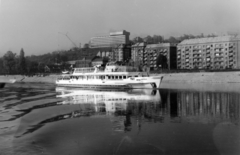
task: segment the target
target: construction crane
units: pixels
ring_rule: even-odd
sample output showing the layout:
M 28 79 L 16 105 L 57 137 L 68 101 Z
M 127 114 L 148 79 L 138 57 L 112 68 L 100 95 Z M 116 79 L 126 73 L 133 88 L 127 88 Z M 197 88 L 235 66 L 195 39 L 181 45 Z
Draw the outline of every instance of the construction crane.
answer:
M 65 34 L 64 34 L 60 32 L 58 32 L 58 33 L 63 35 L 67 37 L 76 48 L 78 48 L 76 44 L 71 40 L 67 34 L 68 32 Z

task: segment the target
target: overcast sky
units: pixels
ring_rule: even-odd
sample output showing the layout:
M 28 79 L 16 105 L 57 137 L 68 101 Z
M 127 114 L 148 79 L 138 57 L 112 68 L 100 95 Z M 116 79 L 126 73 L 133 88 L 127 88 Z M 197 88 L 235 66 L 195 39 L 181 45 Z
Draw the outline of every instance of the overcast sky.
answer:
M 58 50 L 68 50 L 76 45 L 88 43 L 91 37 L 104 33 L 116 30 L 125 30 L 131 33 L 130 38 L 138 36 L 155 35 L 162 35 L 167 38 L 170 36 L 179 36 L 183 34 L 209 34 L 213 33 L 218 34 L 225 34 L 228 32 L 240 32 L 240 0 L 0 0 L 0 56 L 3 56 L 6 52 L 10 50 L 18 55 L 22 47 L 25 51 L 25 55 L 38 55 Z M 74 44 L 66 37 L 68 36 L 74 43 Z

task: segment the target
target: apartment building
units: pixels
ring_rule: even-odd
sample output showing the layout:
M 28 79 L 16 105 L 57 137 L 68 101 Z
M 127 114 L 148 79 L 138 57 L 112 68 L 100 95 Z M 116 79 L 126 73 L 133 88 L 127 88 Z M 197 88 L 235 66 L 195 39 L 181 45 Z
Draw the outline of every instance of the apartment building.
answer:
M 176 69 L 176 44 L 166 43 L 161 43 L 157 44 L 150 44 L 146 45 L 145 49 L 139 52 L 138 58 L 144 66 L 150 67 L 150 70 L 155 70 L 160 67 L 162 68 L 169 69 Z M 165 58 L 166 62 L 163 66 L 157 66 L 157 60 L 160 55 Z
M 142 43 L 137 43 L 131 46 L 131 59 L 133 60 L 135 68 L 136 67 L 137 67 L 141 65 L 142 67 L 143 61 L 143 54 L 145 50 L 145 47 L 148 45 L 144 42 Z
M 239 36 L 222 36 L 220 37 L 215 37 L 203 38 L 191 39 L 185 40 L 178 44 L 177 49 L 177 68 L 180 69 L 240 69 L 240 56 L 239 52 L 240 48 L 240 40 Z

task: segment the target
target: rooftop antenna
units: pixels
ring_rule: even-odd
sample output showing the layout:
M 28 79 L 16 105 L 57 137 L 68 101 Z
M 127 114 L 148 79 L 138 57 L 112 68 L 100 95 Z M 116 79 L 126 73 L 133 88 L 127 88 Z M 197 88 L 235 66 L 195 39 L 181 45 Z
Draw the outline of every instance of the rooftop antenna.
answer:
M 65 34 L 64 34 L 60 32 L 58 32 L 58 33 L 63 35 L 67 37 L 76 48 L 78 46 L 71 40 L 67 34 L 68 34 L 68 32 Z

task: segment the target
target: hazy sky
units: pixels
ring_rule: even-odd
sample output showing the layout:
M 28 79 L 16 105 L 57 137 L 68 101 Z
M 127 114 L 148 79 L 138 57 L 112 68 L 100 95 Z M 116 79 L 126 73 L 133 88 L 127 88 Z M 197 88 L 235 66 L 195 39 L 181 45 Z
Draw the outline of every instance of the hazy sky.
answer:
M 10 50 L 18 55 L 22 47 L 25 51 L 25 55 L 38 55 L 58 50 L 68 50 L 74 46 L 68 38 L 63 34 L 66 34 L 76 45 L 88 43 L 90 38 L 98 34 L 105 33 L 115 30 L 126 30 L 131 33 L 130 38 L 138 36 L 155 35 L 153 34 L 162 35 L 166 38 L 172 35 L 176 37 L 185 34 L 198 34 L 202 33 L 207 34 L 213 33 L 218 34 L 224 34 L 229 31 L 234 32 L 240 32 L 240 0 L 0 0 L 0 56 L 3 56 L 6 52 Z

